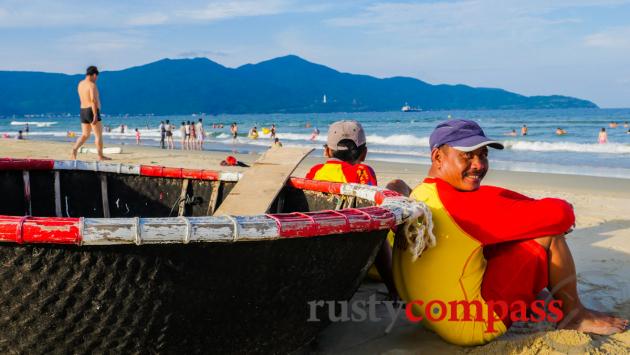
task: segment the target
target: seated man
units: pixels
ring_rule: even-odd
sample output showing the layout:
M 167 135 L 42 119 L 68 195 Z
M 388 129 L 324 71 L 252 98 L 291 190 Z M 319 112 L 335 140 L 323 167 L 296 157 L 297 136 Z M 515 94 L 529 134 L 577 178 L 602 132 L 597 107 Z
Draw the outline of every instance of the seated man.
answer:
M 363 128 L 359 122 L 351 120 L 333 122 L 330 126 L 328 132 L 327 143 L 324 147 L 324 155 L 329 159 L 323 164 L 318 164 L 312 167 L 305 177 L 309 179 L 334 182 L 355 183 L 377 186 L 377 180 L 373 169 L 369 166 L 361 163 L 366 159 L 367 153 L 366 138 Z M 397 297 L 391 274 L 391 248 L 388 242 L 384 242 L 375 260 L 375 264 L 380 275 L 393 298 Z
M 476 345 L 488 342 L 505 333 L 513 321 L 536 321 L 542 318 L 558 323 L 558 327 L 599 334 L 610 334 L 622 331 L 627 325 L 627 321 L 587 309 L 581 303 L 577 291 L 575 266 L 565 238 L 574 224 L 573 206 L 563 200 L 551 198 L 533 199 L 503 188 L 480 185 L 488 170 L 488 147 L 503 149 L 502 144 L 487 138 L 481 128 L 473 121 L 451 120 L 439 124 L 430 136 L 431 159 L 432 164 L 426 179 L 411 192 L 411 197 L 424 202 L 431 208 L 437 245 L 425 251 L 417 260 L 405 248 L 405 240 L 397 236 L 393 262 L 393 274 L 400 296 L 413 306 L 413 311 L 407 315 L 433 330 L 444 339 L 457 345 Z M 546 286 L 556 299 L 550 302 L 549 314 L 545 313 L 543 302 L 536 297 Z M 400 180 L 391 186 L 405 187 Z
M 360 122 L 349 120 L 335 122 L 329 127 L 327 143 L 324 147 L 324 154 L 328 159 L 326 163 L 314 165 L 305 177 L 309 179 L 337 182 L 357 183 L 371 185 L 377 185 L 377 181 L 373 169 L 367 165 L 362 164 L 367 155 L 366 137 Z

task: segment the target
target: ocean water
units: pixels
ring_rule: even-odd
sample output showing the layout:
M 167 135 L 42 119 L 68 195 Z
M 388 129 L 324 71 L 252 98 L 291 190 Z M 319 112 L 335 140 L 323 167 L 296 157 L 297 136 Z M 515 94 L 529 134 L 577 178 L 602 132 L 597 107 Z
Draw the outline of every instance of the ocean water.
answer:
M 160 121 L 168 119 L 176 126 L 175 134 L 176 148 L 180 143 L 179 127 L 182 121 L 204 119 L 204 125 L 208 134 L 204 148 L 219 151 L 244 153 L 262 151 L 271 145 L 271 139 L 263 134 L 256 140 L 247 139 L 247 130 L 256 125 L 261 134 L 262 127 L 268 127 L 274 122 L 277 127 L 278 137 L 285 146 L 310 146 L 319 150 L 313 154 L 321 154 L 321 148 L 326 139 L 327 128 L 330 123 L 342 119 L 355 119 L 360 121 L 366 130 L 369 153 L 368 159 L 394 162 L 429 163 L 428 137 L 438 122 L 451 118 L 464 118 L 474 120 L 480 124 L 488 136 L 504 142 L 506 149 L 502 151 L 491 150 L 490 162 L 493 169 L 520 171 L 563 173 L 596 176 L 630 178 L 630 127 L 624 127 L 624 121 L 630 122 L 630 109 L 564 109 L 560 110 L 516 110 L 389 112 L 309 114 L 198 115 L 175 116 L 104 116 L 103 123 L 112 127 L 112 132 L 104 134 L 105 145 L 135 144 L 134 128 L 139 128 L 143 145 L 159 146 L 160 133 L 157 129 Z M 27 139 L 74 141 L 66 136 L 68 131 L 80 132 L 78 116 L 62 116 L 39 115 L 23 117 L 0 117 L 0 136 L 7 134 L 14 137 L 18 129 L 24 129 L 24 122 L 31 122 Z M 236 143 L 232 141 L 229 131 L 230 122 L 237 122 L 239 126 L 239 137 Z M 607 128 L 609 144 L 597 144 L 598 133 L 601 128 Z M 520 136 L 520 131 L 522 124 L 529 126 L 528 136 Z M 310 139 L 315 126 L 322 132 L 314 141 Z M 569 132 L 563 136 L 554 135 L 558 126 Z M 212 129 L 212 123 L 223 123 L 224 129 Z M 120 124 L 128 125 L 125 134 L 120 133 Z M 513 129 L 519 133 L 516 137 L 505 135 Z M 609 122 L 618 122 L 618 128 L 609 128 Z M 309 122 L 312 128 L 306 127 Z

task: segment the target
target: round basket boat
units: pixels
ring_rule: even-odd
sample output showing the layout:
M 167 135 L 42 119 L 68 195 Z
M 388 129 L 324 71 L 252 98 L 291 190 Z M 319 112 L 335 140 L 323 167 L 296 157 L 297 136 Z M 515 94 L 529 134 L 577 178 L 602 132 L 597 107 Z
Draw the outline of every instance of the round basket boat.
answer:
M 417 217 L 422 206 L 391 191 L 362 185 L 331 183 L 291 178 L 271 207 L 272 213 L 255 216 L 211 216 L 239 179 L 239 173 L 91 162 L 0 158 L 0 281 L 1 285 L 0 352 L 35 353 L 85 353 L 99 352 L 132 353 L 285 352 L 298 348 L 312 339 L 327 322 L 309 322 L 309 300 L 348 300 L 358 287 L 390 228 Z

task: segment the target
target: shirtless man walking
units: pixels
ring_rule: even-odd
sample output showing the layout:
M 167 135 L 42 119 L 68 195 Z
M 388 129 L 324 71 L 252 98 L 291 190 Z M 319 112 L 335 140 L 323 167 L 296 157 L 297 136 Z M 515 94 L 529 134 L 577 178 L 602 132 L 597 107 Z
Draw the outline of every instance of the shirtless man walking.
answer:
M 71 156 L 73 160 L 76 160 L 78 150 L 88 139 L 93 129 L 95 138 L 95 143 L 99 160 L 111 160 L 103 155 L 102 128 L 100 113 L 101 106 L 98 89 L 96 83 L 99 73 L 98 69 L 94 65 L 87 68 L 85 79 L 78 84 L 78 92 L 80 100 L 80 117 L 82 133 L 73 147 Z

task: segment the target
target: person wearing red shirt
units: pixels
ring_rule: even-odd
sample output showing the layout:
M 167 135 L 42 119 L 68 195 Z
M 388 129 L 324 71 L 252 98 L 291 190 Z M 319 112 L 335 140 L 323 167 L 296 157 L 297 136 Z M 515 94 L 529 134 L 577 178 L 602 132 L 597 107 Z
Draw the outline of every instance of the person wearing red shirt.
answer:
M 335 182 L 354 183 L 377 186 L 377 179 L 373 169 L 369 166 L 363 163 L 367 155 L 366 136 L 363 128 L 359 122 L 352 120 L 344 120 L 331 123 L 328 132 L 327 143 L 324 147 L 324 155 L 329 159 L 323 164 L 318 164 L 312 167 L 305 177 L 308 179 Z M 387 287 L 393 299 L 398 298 L 391 272 L 391 247 L 387 239 L 382 245 L 374 264 L 380 276 Z
M 566 201 L 553 198 L 534 199 L 504 188 L 480 185 L 489 168 L 488 148 L 503 149 L 501 142 L 489 140 L 477 123 L 467 120 L 449 120 L 439 124 L 430 136 L 431 159 L 432 164 L 426 179 L 412 191 L 411 197 L 424 203 L 431 209 L 437 246 L 424 251 L 419 258 L 404 247 L 396 248 L 393 257 L 393 273 L 400 297 L 409 302 L 435 300 L 448 304 L 462 302 L 478 304 L 478 309 L 471 308 L 472 318 L 460 320 L 455 313 L 441 320 L 428 313 L 436 311 L 415 306 L 414 314 L 445 340 L 458 345 L 477 345 L 486 343 L 506 332 L 515 318 L 527 317 L 527 311 L 538 312 L 534 307 L 538 295 L 545 287 L 550 290 L 562 317 L 557 327 L 604 335 L 622 332 L 627 326 L 629 321 L 588 309 L 581 302 L 577 290 L 576 266 L 564 236 L 570 233 L 575 220 L 572 206 Z M 500 302 L 507 304 L 507 309 L 493 308 Z M 400 179 L 395 185 L 404 186 Z

